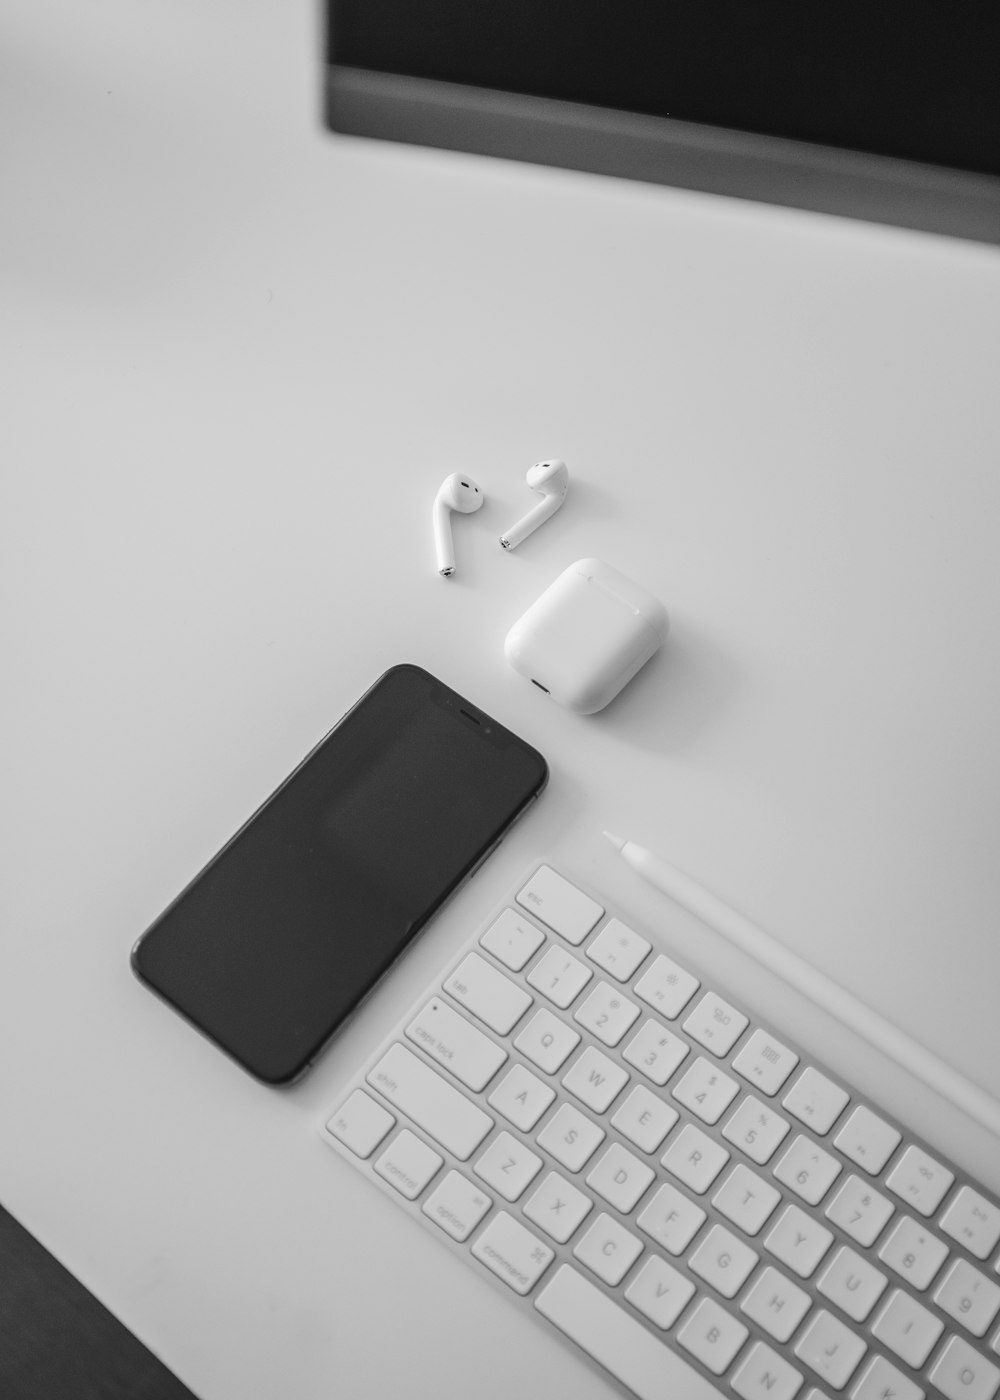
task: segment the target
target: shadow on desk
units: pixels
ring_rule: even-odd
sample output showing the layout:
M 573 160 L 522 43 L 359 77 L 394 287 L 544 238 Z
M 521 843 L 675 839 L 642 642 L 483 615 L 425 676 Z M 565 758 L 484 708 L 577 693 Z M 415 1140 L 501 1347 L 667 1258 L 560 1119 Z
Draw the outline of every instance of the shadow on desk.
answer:
M 0 1206 L 0 1395 L 6 1400 L 197 1400 L 125 1327 Z

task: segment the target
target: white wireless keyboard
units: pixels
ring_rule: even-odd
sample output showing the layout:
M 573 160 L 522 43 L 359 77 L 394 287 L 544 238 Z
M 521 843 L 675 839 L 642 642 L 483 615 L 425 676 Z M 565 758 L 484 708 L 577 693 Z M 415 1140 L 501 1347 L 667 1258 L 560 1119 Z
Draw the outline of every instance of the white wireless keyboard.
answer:
M 755 1018 L 742 1006 L 553 868 L 541 863 L 443 972 L 358 1077 L 323 1127 L 324 1139 L 476 1270 L 570 1340 L 639 1400 L 717 1400 L 719 1393 L 749 1400 L 920 1400 L 991 1400 L 1000 1394 L 1000 1202 L 885 1112 Z

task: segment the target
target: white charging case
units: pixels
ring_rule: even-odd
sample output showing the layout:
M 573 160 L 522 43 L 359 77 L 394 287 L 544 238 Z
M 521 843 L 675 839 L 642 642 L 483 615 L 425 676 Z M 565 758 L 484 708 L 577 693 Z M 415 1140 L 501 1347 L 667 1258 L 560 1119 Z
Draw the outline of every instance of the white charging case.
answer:
M 669 630 L 666 609 L 653 595 L 605 562 L 590 557 L 574 563 L 561 574 L 510 629 L 505 640 L 505 654 L 512 667 L 566 708 L 581 714 L 592 714 L 604 708 L 657 651 Z

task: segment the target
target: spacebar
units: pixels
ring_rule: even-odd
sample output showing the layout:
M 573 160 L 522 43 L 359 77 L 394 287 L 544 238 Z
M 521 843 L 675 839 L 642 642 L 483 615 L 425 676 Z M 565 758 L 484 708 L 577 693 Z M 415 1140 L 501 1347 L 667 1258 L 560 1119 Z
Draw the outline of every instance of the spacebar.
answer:
M 646 1331 L 643 1326 L 571 1267 L 563 1265 L 535 1300 L 535 1307 L 642 1400 L 675 1400 L 682 1395 L 685 1400 L 719 1400 L 719 1391 L 683 1360 Z

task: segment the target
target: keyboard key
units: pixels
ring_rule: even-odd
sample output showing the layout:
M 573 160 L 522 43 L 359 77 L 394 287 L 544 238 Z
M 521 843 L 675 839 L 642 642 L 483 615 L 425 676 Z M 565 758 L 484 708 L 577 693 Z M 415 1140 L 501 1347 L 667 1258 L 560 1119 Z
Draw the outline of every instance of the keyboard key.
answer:
M 594 1047 L 587 1047 L 563 1077 L 562 1084 L 577 1098 L 596 1113 L 603 1113 L 628 1081 L 628 1073 Z
M 689 1262 L 690 1269 L 726 1298 L 733 1298 L 749 1276 L 758 1260 L 758 1254 L 723 1226 L 715 1225 L 709 1231 L 691 1256 Z
M 825 1213 L 827 1218 L 846 1232 L 858 1243 L 866 1247 L 871 1246 L 894 1212 L 894 1206 L 886 1197 L 853 1173 L 841 1186 Z
M 799 1390 L 803 1378 L 801 1373 L 765 1343 L 755 1342 L 733 1376 L 731 1383 L 733 1389 L 742 1400 L 791 1400 Z
M 667 1019 L 675 1019 L 684 1009 L 700 986 L 698 979 L 678 966 L 672 959 L 659 954 L 634 987 L 635 994 Z
M 561 1009 L 568 1008 L 593 975 L 590 969 L 577 959 L 560 948 L 552 945 L 527 976 L 528 983 Z
M 682 1039 L 651 1020 L 647 1020 L 623 1051 L 623 1057 L 628 1063 L 641 1070 L 643 1074 L 659 1087 L 663 1087 L 688 1055 L 689 1047 Z
M 742 1164 L 737 1164 L 713 1198 L 713 1205 L 747 1235 L 753 1236 L 758 1234 L 781 1200 L 780 1192 Z
M 933 1293 L 934 1300 L 940 1308 L 976 1337 L 983 1337 L 1000 1309 L 1000 1287 L 967 1262 L 960 1259 L 953 1262 Z
M 619 1284 L 644 1248 L 642 1242 L 607 1214 L 601 1212 L 572 1251 L 574 1256 L 605 1282 L 611 1285 Z
M 680 1395 L 686 1400 L 719 1400 L 717 1389 L 666 1346 L 649 1333 L 643 1325 L 570 1266 L 564 1264 L 542 1290 L 535 1301 L 535 1307 L 597 1362 L 603 1366 L 640 1400 L 676 1400 Z
M 518 972 L 522 970 L 535 952 L 545 940 L 545 935 L 526 918 L 513 909 L 506 909 L 482 936 L 480 944 L 512 971 Z
M 607 1202 L 624 1214 L 630 1213 L 653 1180 L 655 1175 L 652 1169 L 619 1144 L 612 1144 L 591 1169 L 586 1179 L 588 1185 Z
M 723 1128 L 723 1135 L 760 1166 L 769 1161 L 790 1130 L 790 1124 L 769 1106 L 748 1095 L 739 1104 L 736 1110 Z
M 944 1329 L 944 1324 L 908 1293 L 894 1289 L 872 1326 L 872 1334 L 911 1367 L 917 1369 L 923 1366 Z
M 768 1032 L 757 1029 L 733 1060 L 733 1069 L 766 1095 L 773 1096 L 781 1088 L 798 1063 L 799 1057 Z
M 767 1249 L 802 1278 L 809 1278 L 833 1242 L 834 1234 L 812 1216 L 807 1214 L 796 1205 L 788 1205 L 765 1239 L 764 1244 Z
M 571 1104 L 566 1103 L 561 1105 L 553 1116 L 537 1135 L 536 1142 L 562 1165 L 572 1172 L 580 1171 L 606 1136 L 604 1130 L 587 1118 Z
M 590 945 L 586 955 L 606 972 L 621 982 L 629 981 L 650 952 L 652 947 L 647 940 L 617 918 L 611 918 Z
M 890 1397 L 894 1400 L 925 1400 L 925 1391 L 902 1373 L 884 1357 L 876 1356 L 867 1363 L 851 1390 L 851 1400 L 885 1400 Z
M 774 1176 L 809 1204 L 814 1205 L 818 1204 L 842 1169 L 838 1161 L 803 1135 L 798 1135 L 774 1169 Z
M 459 1160 L 467 1160 L 492 1127 L 494 1120 L 403 1045 L 393 1044 L 368 1074 L 367 1079 L 371 1086 Z
M 992 1400 L 1000 1386 L 1000 1369 L 973 1349 L 963 1338 L 954 1336 L 949 1339 L 944 1348 L 931 1367 L 929 1378 L 949 1400 Z
M 406 1028 L 406 1036 L 468 1087 L 476 1091 L 483 1089 L 508 1057 L 507 1052 L 439 998 L 435 996 L 417 1015 Z
M 694 1039 L 718 1057 L 727 1055 L 748 1024 L 748 1018 L 715 993 L 709 992 L 704 995 L 683 1023 L 684 1030 Z
M 601 980 L 574 1014 L 574 1019 L 609 1047 L 616 1047 L 640 1013 L 639 1006 L 627 998 L 619 990 Z
M 395 1119 L 384 1107 L 378 1104 L 361 1089 L 352 1092 L 340 1109 L 328 1122 L 327 1131 L 337 1138 L 359 1157 L 363 1159 L 369 1157 L 395 1124 Z
M 716 1123 L 739 1091 L 738 1083 L 702 1057 L 698 1057 L 672 1091 L 673 1097 L 690 1109 L 703 1121 L 711 1125 Z
M 661 1159 L 662 1165 L 699 1195 L 707 1192 L 729 1159 L 730 1154 L 717 1143 L 689 1123 L 674 1138 Z
M 695 1293 L 695 1285 L 684 1275 L 660 1257 L 655 1255 L 648 1257 L 625 1291 L 628 1301 L 661 1329 L 666 1330 L 672 1326 Z
M 571 944 L 579 945 L 605 913 L 600 905 L 548 866 L 542 864 L 517 895 L 515 901 Z
M 817 1284 L 818 1291 L 854 1321 L 861 1322 L 867 1318 L 887 1286 L 887 1276 L 879 1271 L 852 1249 L 846 1246 L 840 1248 L 827 1265 Z
M 809 1294 L 768 1264 L 758 1275 L 741 1304 L 741 1310 L 779 1342 L 784 1343 L 789 1340 L 812 1305 Z
M 842 1389 L 855 1371 L 867 1350 L 867 1345 L 857 1334 L 824 1309 L 820 1309 L 814 1315 L 794 1348 L 795 1355 L 807 1364 L 834 1390 Z
M 465 1241 L 491 1207 L 492 1199 L 458 1172 L 451 1170 L 426 1200 L 422 1208 L 424 1213 L 456 1241 Z
M 559 1243 L 566 1243 L 593 1207 L 592 1200 L 558 1173 L 550 1172 L 523 1207 L 524 1215 Z
M 473 1256 L 522 1296 L 529 1292 L 555 1257 L 553 1250 L 506 1212 L 500 1211 L 488 1223 L 473 1245 L 471 1251 Z
M 722 1375 L 732 1362 L 749 1335 L 749 1331 L 737 1318 L 707 1297 L 699 1302 L 678 1333 L 678 1343 L 695 1356 L 714 1374 Z
M 444 983 L 444 989 L 457 1001 L 498 1034 L 507 1035 L 531 1004 L 531 998 L 527 993 L 476 953 L 470 953 Z
M 637 1220 L 640 1229 L 671 1254 L 678 1257 L 683 1254 L 707 1217 L 707 1213 L 669 1183 L 663 1183 L 648 1204 L 644 1207 Z
M 812 1067 L 807 1067 L 782 1101 L 784 1107 L 817 1134 L 824 1135 L 829 1131 L 849 1101 L 848 1093 Z
M 898 1221 L 879 1250 L 878 1258 L 901 1276 L 910 1286 L 922 1291 L 926 1289 L 938 1272 L 948 1253 L 947 1246 L 911 1217 L 906 1216 Z
M 543 1161 L 519 1140 L 505 1131 L 501 1131 L 473 1166 L 474 1172 L 510 1203 L 518 1199 L 543 1166 Z
M 404 1128 L 374 1164 L 374 1170 L 409 1200 L 416 1199 L 443 1164 L 443 1159 L 409 1130 Z
M 854 1163 L 873 1175 L 881 1172 L 901 1140 L 901 1133 L 862 1105 L 855 1108 L 834 1139 L 834 1145 Z
M 670 1129 L 677 1123 L 680 1115 L 675 1109 L 642 1085 L 636 1085 L 615 1112 L 611 1120 L 613 1126 L 644 1152 L 652 1154 L 658 1150 Z
M 514 1040 L 515 1047 L 519 1050 L 545 1073 L 554 1074 L 558 1071 L 581 1040 L 580 1034 L 553 1015 L 547 1008 L 539 1008 Z
M 905 1201 L 907 1205 L 926 1217 L 931 1216 L 937 1209 L 955 1179 L 953 1173 L 921 1149 L 912 1145 L 907 1147 L 899 1162 L 893 1168 L 885 1181 L 888 1189 Z
M 962 1186 L 939 1221 L 942 1231 L 961 1244 L 978 1259 L 986 1260 L 1000 1242 L 1000 1209 L 970 1187 Z
M 514 1065 L 489 1097 L 488 1103 L 523 1132 L 530 1131 L 556 1097 L 554 1088 L 539 1079 L 523 1066 Z

